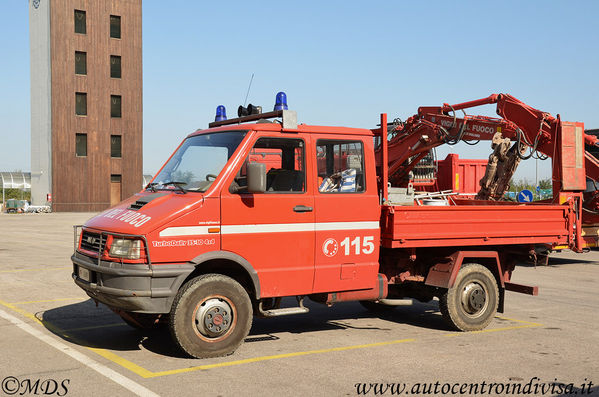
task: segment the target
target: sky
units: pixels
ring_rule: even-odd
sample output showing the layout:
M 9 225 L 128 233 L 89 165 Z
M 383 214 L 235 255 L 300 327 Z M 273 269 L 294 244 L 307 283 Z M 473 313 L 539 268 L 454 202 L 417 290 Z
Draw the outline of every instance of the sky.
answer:
M 223 2 L 147 1 L 143 1 L 143 93 L 144 173 L 154 174 L 186 135 L 214 120 L 216 105 L 225 105 L 230 118 L 244 101 L 250 78 L 254 74 L 248 101 L 270 111 L 278 91 L 286 91 L 290 109 L 298 111 L 298 121 L 308 124 L 374 128 L 383 112 L 404 119 L 416 113 L 418 107 L 462 102 L 485 97 L 492 93 L 508 93 L 534 107 L 555 115 L 559 113 L 563 120 L 584 122 L 586 128 L 599 128 L 599 31 L 597 27 L 598 1 L 375 1 L 340 1 L 262 2 L 232 1 Z M 2 0 L 3 22 L 0 26 L 0 160 L 0 171 L 30 170 L 30 84 L 28 3 L 24 0 Z M 437 156 L 442 159 L 449 153 L 458 153 L 461 158 L 487 158 L 491 151 L 489 142 L 483 142 L 474 147 L 462 144 L 438 149 Z M 534 181 L 537 176 L 535 159 L 520 164 L 516 177 Z M 538 163 L 539 179 L 550 177 L 550 160 Z M 495 116 L 494 107 L 487 105 L 468 113 Z

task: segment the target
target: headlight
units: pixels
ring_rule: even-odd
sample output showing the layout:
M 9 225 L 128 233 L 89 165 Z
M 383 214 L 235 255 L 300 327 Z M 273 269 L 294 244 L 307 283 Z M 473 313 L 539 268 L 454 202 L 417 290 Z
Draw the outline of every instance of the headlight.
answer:
M 114 238 L 112 242 L 109 253 L 110 257 L 115 257 L 129 259 L 140 259 L 141 244 L 141 240 L 123 239 L 118 239 Z

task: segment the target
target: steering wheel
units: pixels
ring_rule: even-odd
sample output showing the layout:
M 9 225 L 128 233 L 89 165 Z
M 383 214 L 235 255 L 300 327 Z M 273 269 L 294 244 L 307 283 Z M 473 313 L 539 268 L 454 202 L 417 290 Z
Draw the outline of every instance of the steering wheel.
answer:
M 208 181 L 214 181 L 217 177 L 217 175 L 211 174 L 207 174 L 205 178 L 207 182 Z M 212 180 L 210 179 L 208 178 L 212 178 Z

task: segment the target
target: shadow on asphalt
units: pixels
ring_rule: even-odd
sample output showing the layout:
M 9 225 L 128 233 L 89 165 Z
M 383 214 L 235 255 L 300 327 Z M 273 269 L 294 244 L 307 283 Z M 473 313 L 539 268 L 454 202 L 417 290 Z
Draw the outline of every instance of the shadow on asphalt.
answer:
M 375 319 L 381 319 L 392 323 L 443 331 L 450 331 L 438 311 L 437 302 L 423 303 L 415 302 L 409 306 L 400 306 L 388 313 L 371 313 L 356 302 L 339 303 L 330 308 L 313 302 L 307 302 L 306 306 L 310 308 L 310 313 L 270 318 L 254 318 L 252 327 L 245 343 L 267 342 L 279 339 L 277 333 L 301 334 L 333 330 L 351 329 L 370 330 L 374 332 L 391 330 L 390 325 Z M 66 341 L 82 346 L 117 351 L 135 351 L 144 348 L 157 354 L 178 358 L 187 358 L 178 348 L 172 340 L 167 325 L 151 330 L 138 330 L 125 324 L 121 318 L 103 305 L 96 306 L 90 298 L 89 300 L 52 309 L 36 314 L 46 328 Z M 292 306 L 295 299 L 283 299 L 283 306 Z M 358 326 L 353 320 L 365 320 L 370 319 L 373 321 L 360 321 Z
M 517 266 L 522 267 L 557 267 L 565 265 L 574 264 L 599 265 L 599 264 L 596 260 L 586 259 L 584 253 L 582 253 L 576 258 L 567 258 L 551 256 L 550 257 L 547 265 L 527 263 L 518 263 Z
M 599 265 L 599 262 L 592 260 L 585 259 L 585 255 L 580 253 L 579 258 L 573 259 L 569 258 L 551 257 L 549 259 L 549 266 L 554 266 L 572 264 L 582 264 Z

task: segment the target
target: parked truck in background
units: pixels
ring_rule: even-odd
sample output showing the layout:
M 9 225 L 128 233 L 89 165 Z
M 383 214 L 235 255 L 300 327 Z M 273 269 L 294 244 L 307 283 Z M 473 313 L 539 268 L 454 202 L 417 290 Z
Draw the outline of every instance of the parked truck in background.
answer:
M 29 202 L 26 200 L 12 199 L 8 199 L 6 200 L 5 209 L 6 213 L 22 213 L 27 212 L 29 207 Z
M 253 316 L 272 317 L 309 312 L 304 298 L 328 305 L 345 301 L 359 301 L 370 310 L 385 310 L 394 299 L 413 298 L 426 302 L 438 297 L 440 311 L 450 327 L 464 331 L 484 329 L 504 307 L 506 290 L 536 295 L 538 288 L 513 283 L 510 278 L 517 262 L 544 260 L 551 247 L 564 246 L 579 252 L 597 243 L 596 229 L 583 226 L 583 211 L 596 212 L 596 192 L 586 192 L 586 176 L 598 179 L 598 163 L 586 155 L 585 144 L 594 145 L 597 140 L 584 134 L 582 123 L 567 123 L 502 94 L 462 104 L 420 108 L 417 114 L 403 123 L 388 124 L 384 113 L 378 128 L 366 129 L 298 124 L 295 112 L 288 110 L 283 93 L 278 94 L 274 112 L 239 109 L 242 116 L 228 121 L 221 106 L 211 127 L 188 135 L 144 190 L 75 228 L 72 278 L 91 298 L 110 307 L 131 325 L 144 327 L 166 322 L 177 345 L 191 357 L 215 357 L 233 353 L 250 331 Z M 414 191 L 412 169 L 432 147 L 474 139 L 493 141 L 493 152 L 476 199 L 448 195 L 430 196 L 424 201 Z M 510 177 L 521 158 L 532 155 L 553 157 L 554 198 L 541 202 L 522 204 L 501 201 Z M 497 103 L 499 119 L 477 116 L 456 117 L 456 111 L 487 103 Z M 296 307 L 281 307 L 282 297 L 296 297 Z

